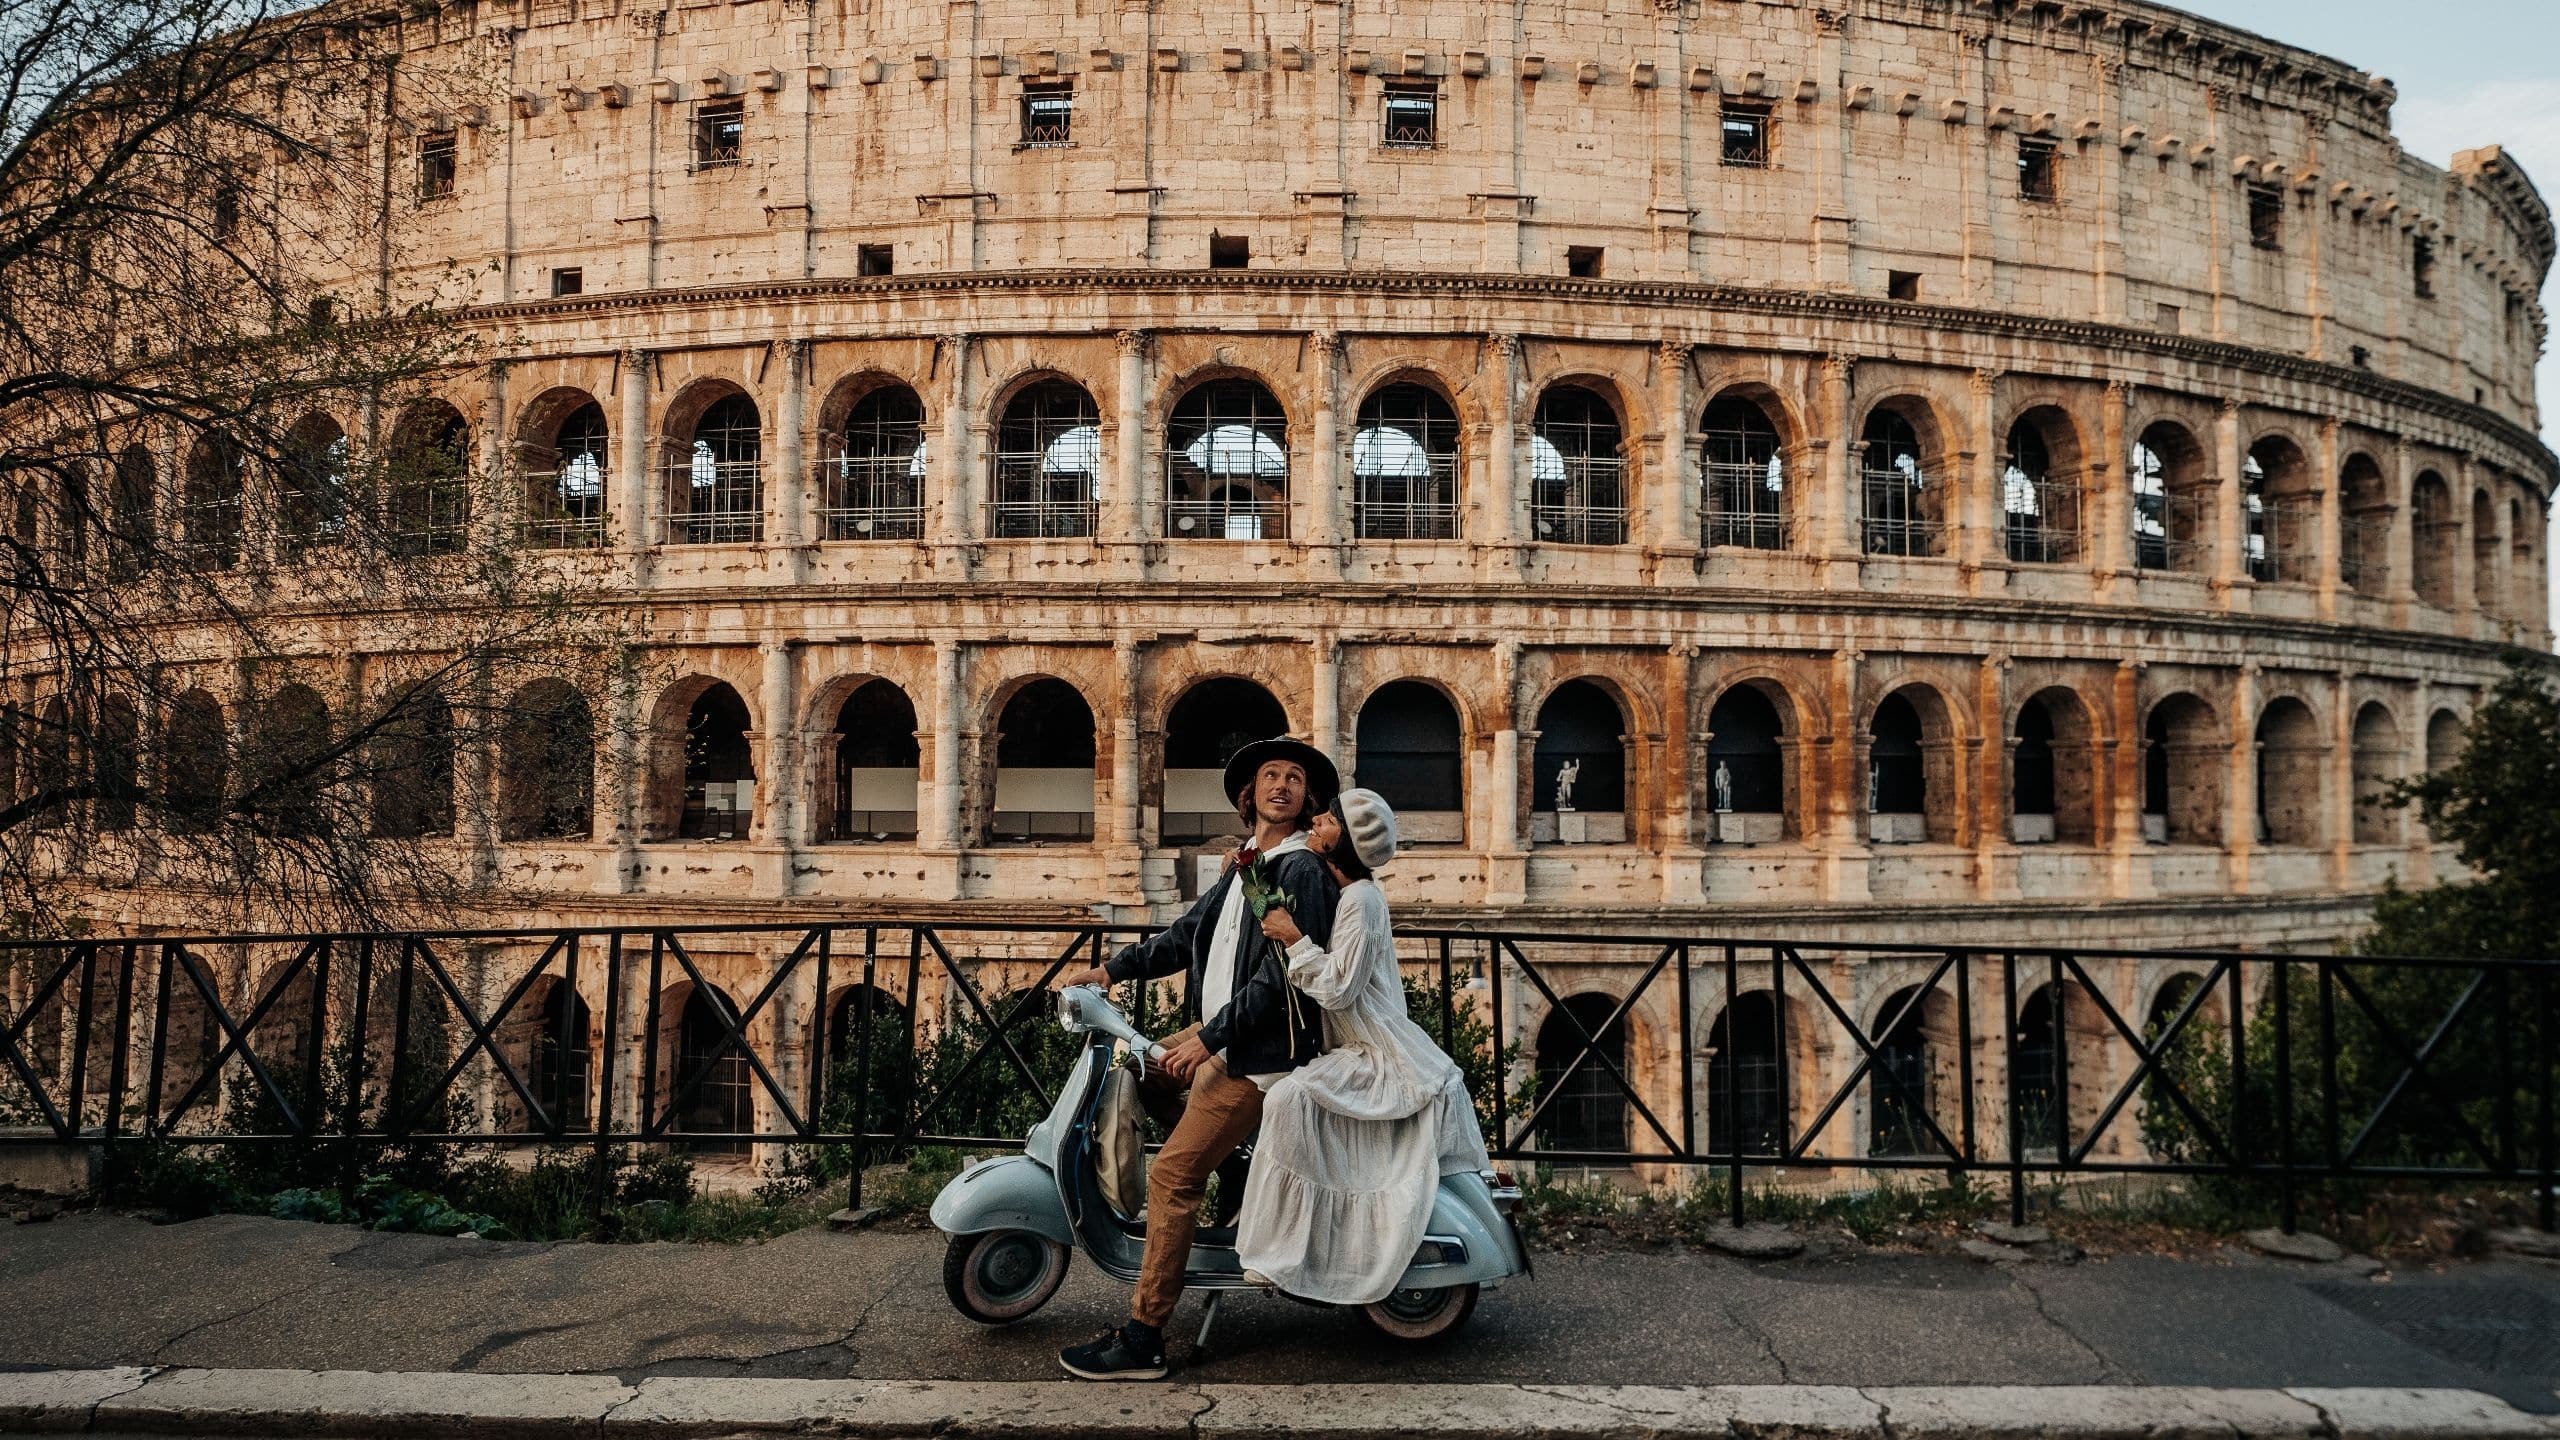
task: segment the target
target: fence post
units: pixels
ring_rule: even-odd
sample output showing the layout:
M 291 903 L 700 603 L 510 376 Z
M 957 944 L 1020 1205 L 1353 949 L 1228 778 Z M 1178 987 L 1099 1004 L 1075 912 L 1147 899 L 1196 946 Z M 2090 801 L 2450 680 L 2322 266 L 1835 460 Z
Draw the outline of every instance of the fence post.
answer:
M 863 1173 L 867 1160 L 866 1134 L 870 1117 L 869 1106 L 871 1095 L 870 1052 L 876 1002 L 875 996 L 878 926 L 865 927 L 863 987 L 859 1000 L 856 1027 L 856 1075 L 853 1098 L 854 1108 L 851 1172 L 848 1193 L 848 1208 L 859 1210 L 863 1201 Z M 910 993 L 909 1002 L 911 1011 L 915 999 Z
M 104 1192 L 112 1196 L 117 1178 L 116 1156 L 123 1129 L 121 1111 L 127 1086 L 134 970 L 137 954 L 137 943 L 127 939 L 122 948 L 122 959 L 118 969 L 115 1006 L 114 1049 L 109 1075 L 109 1091 L 105 1120 L 102 1166 Z
M 1745 1211 L 1735 1058 L 1729 1055 L 1710 1056 L 1710 1084 L 1715 1082 L 1717 1058 L 1725 1061 L 1719 1106 L 1723 1115 L 1723 1133 L 1728 1149 L 1728 1221 L 1737 1230 L 1745 1223 Z M 1738 946 L 1726 945 L 1724 959 L 1726 1046 L 1725 1051 L 1732 1049 L 1734 1008 L 1738 999 Z
M 2017 1081 L 2016 1028 L 2018 1021 L 2015 951 L 2002 952 L 2003 1011 L 2001 1030 L 2004 1058 L 2004 1112 L 2007 1136 L 2007 1160 L 2011 1225 L 2022 1225 L 2026 1222 L 2023 1192 L 2023 1137 L 2017 1103 Z M 2057 1016 L 2056 1031 L 2063 1031 L 2063 1019 Z
M 342 1141 L 339 1194 L 342 1207 L 352 1208 L 358 1165 L 358 1136 L 362 1127 L 368 1054 L 365 1038 L 368 1033 L 374 941 L 369 934 L 359 938 L 357 948 L 357 976 L 350 1025 L 356 1041 L 351 1047 L 347 1099 L 340 1126 Z
M 1694 1158 L 1697 1153 L 1690 984 L 1691 947 L 1683 940 L 1677 947 L 1676 1001 L 1678 1008 L 1676 1024 L 1681 1104 L 1681 1150 L 1684 1158 Z
M 621 1038 L 623 935 L 618 929 L 609 935 L 606 962 L 605 1009 L 603 1044 L 598 1066 L 597 1101 L 594 1129 L 593 1175 L 590 1186 L 589 1207 L 591 1218 L 600 1219 L 607 1205 L 612 1178 L 611 1147 L 617 1108 L 615 1090 L 616 1066 Z
M 76 1143 L 85 1126 L 87 1056 L 93 1023 L 96 946 L 89 943 L 78 948 L 80 966 L 69 1084 L 61 1109 L 67 1123 L 66 1139 Z
M 1957 1037 L 1957 1055 L 1959 1071 L 1960 1142 L 1961 1152 L 1955 1173 L 1968 1179 L 1978 1161 L 1976 1076 L 1974 1062 L 1975 1042 L 1972 1013 L 1969 954 L 1962 951 L 1949 951 L 1949 961 L 1956 977 Z
M 2298 1229 L 2298 1201 L 2294 1171 L 2293 1094 L 2290 1030 L 2289 971 L 2282 960 L 2274 964 L 2274 1062 L 2276 1069 L 2276 1091 L 2281 1231 L 2289 1235 Z
M 2535 969 L 2538 1014 L 2537 1077 L 2539 1120 L 2539 1181 L 2538 1224 L 2547 1233 L 2560 1228 L 2555 1222 L 2555 1209 L 2560 1209 L 2560 1171 L 2554 1171 L 2554 1069 L 2560 1067 L 2560 1036 L 2555 1036 L 2551 967 L 2543 966 Z

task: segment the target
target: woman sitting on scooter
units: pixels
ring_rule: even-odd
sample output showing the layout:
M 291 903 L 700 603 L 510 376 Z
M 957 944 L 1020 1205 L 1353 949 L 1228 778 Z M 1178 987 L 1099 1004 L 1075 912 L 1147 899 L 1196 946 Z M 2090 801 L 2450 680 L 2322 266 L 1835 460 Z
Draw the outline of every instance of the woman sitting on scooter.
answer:
M 1328 948 L 1305 935 L 1287 910 L 1275 907 L 1263 917 L 1263 933 L 1286 947 L 1288 981 L 1322 1008 L 1325 1054 L 1284 1076 L 1266 1093 L 1236 1246 L 1248 1278 L 1310 1300 L 1350 1305 L 1376 1302 L 1389 1294 L 1417 1251 L 1443 1174 L 1490 1170 L 1486 1146 L 1460 1069 L 1408 1015 L 1385 896 L 1372 876 L 1397 853 L 1396 818 L 1375 791 L 1352 788 L 1314 819 L 1307 841 L 1341 886 Z

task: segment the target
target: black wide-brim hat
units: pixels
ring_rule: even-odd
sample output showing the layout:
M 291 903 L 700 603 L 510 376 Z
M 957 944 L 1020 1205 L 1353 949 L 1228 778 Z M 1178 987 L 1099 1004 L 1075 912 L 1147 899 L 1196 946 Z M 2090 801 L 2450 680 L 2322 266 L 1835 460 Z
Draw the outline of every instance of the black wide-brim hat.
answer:
M 1238 749 L 1228 760 L 1223 774 L 1223 791 L 1232 803 L 1245 790 L 1263 765 L 1276 759 L 1298 764 L 1307 773 L 1312 808 L 1327 807 L 1339 792 L 1339 777 L 1333 762 L 1315 747 L 1296 740 L 1282 737 L 1251 742 Z

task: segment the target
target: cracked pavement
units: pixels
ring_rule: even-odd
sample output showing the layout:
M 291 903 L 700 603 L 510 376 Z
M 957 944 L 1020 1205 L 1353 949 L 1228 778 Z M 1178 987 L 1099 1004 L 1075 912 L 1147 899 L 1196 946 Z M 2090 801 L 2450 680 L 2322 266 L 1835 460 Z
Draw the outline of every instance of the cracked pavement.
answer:
M 958 1318 L 941 1291 L 941 1237 L 897 1228 L 841 1235 L 813 1228 L 755 1246 L 516 1244 L 388 1234 L 232 1215 L 168 1226 L 82 1212 L 44 1224 L 0 1228 L 0 1368 L 130 1365 L 816 1379 L 1051 1380 L 1057 1348 L 1086 1338 L 1121 1314 L 1127 1292 L 1080 1261 L 1050 1307 L 1013 1327 L 989 1331 Z M 1425 1350 L 1390 1347 L 1353 1317 L 1263 1296 L 1230 1296 L 1207 1357 L 1185 1372 L 1204 1384 L 1506 1382 L 1521 1385 L 1990 1385 L 2421 1386 L 2481 1390 L 2533 1411 L 2559 1411 L 2560 1345 L 2510 1344 L 2477 1369 L 2319 1291 L 2345 1283 L 2431 1290 L 2449 1315 L 2485 1296 L 2560 1305 L 2560 1268 L 2499 1260 L 2361 1281 L 2345 1269 L 2235 1255 L 2214 1262 L 2136 1256 L 1994 1267 L 1964 1257 L 1857 1253 L 1749 1263 L 1708 1253 L 1540 1254 L 1537 1275 L 1489 1295 L 1457 1341 Z M 1187 1358 L 1197 1301 L 1176 1315 L 1175 1354 Z

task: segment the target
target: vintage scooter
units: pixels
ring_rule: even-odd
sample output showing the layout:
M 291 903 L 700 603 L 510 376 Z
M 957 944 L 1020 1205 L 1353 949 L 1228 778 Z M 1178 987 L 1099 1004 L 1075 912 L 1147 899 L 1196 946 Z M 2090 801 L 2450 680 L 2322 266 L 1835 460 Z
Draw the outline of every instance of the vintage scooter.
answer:
M 1049 1302 L 1064 1281 L 1070 1249 L 1082 1249 L 1103 1271 L 1125 1284 L 1136 1281 L 1144 1248 L 1144 1220 L 1121 1216 L 1105 1197 L 1093 1156 L 1103 1085 L 1121 1045 L 1143 1065 L 1154 1060 L 1159 1050 L 1097 986 L 1074 986 L 1059 993 L 1061 1028 L 1089 1037 L 1050 1114 L 1031 1129 L 1023 1154 L 977 1163 L 947 1183 L 931 1206 L 931 1221 L 950 1238 L 943 1267 L 946 1293 L 963 1316 L 996 1326 L 1025 1318 Z M 1393 1293 L 1359 1310 L 1380 1333 L 1406 1341 L 1431 1341 L 1456 1331 L 1471 1315 L 1481 1291 L 1531 1269 L 1510 1214 L 1521 1193 L 1506 1177 L 1466 1173 L 1442 1177 L 1425 1237 Z M 1234 1248 L 1235 1230 L 1230 1226 L 1197 1232 L 1183 1284 L 1209 1293 L 1198 1344 L 1204 1349 L 1223 1293 L 1249 1287 Z

